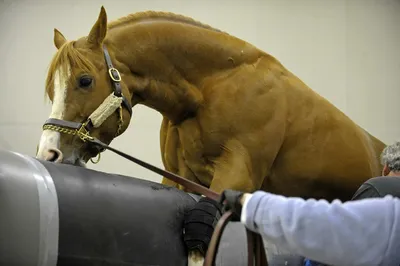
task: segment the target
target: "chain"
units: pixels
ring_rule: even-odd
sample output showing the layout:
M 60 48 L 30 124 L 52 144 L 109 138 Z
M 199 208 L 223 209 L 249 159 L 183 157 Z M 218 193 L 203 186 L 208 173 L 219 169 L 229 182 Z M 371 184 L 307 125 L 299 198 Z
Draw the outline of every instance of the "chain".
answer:
M 66 134 L 72 135 L 76 135 L 77 130 L 69 129 L 61 127 L 60 127 L 53 125 L 44 125 L 43 128 L 43 130 L 50 130 L 55 131 Z
M 91 137 L 84 127 L 85 127 L 85 124 L 82 124 L 81 128 L 77 130 L 75 129 L 70 129 L 57 126 L 53 125 L 45 125 L 43 126 L 43 130 L 50 130 L 65 134 L 72 135 L 77 135 L 81 140 L 85 142 L 88 140 L 93 139 L 93 137 Z
M 119 108 L 119 119 L 120 117 L 119 121 L 118 128 L 115 136 L 118 136 L 119 135 L 122 128 L 124 122 L 123 117 L 123 109 L 121 105 Z

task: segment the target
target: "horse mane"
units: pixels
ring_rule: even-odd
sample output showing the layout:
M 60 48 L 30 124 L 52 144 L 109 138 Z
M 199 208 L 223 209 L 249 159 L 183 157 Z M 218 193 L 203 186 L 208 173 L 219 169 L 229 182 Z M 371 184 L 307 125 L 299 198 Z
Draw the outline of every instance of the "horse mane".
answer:
M 52 95 L 55 75 L 57 70 L 59 71 L 60 78 L 67 80 L 69 74 L 74 75 L 74 73 L 68 73 L 69 67 L 75 65 L 85 71 L 90 72 L 95 69 L 92 63 L 86 58 L 74 47 L 75 41 L 68 41 L 61 46 L 51 60 L 45 84 L 45 97 Z M 162 19 L 171 20 L 175 22 L 181 22 L 218 32 L 227 34 L 227 33 L 195 20 L 192 18 L 170 12 L 148 11 L 133 13 L 115 20 L 108 23 L 108 29 L 111 29 L 128 24 L 150 19 Z M 72 80 L 76 80 L 75 76 Z
M 218 32 L 222 33 L 226 33 L 209 25 L 205 24 L 193 19 L 193 18 L 178 14 L 170 12 L 156 11 L 144 11 L 140 12 L 133 13 L 115 20 L 108 23 L 108 29 L 112 29 L 119 26 L 122 26 L 128 23 L 132 23 L 139 22 L 143 20 L 154 19 L 165 19 L 170 20 L 176 22 L 181 22 L 207 29 Z
M 71 80 L 76 80 L 76 76 L 72 73 L 68 72 L 71 66 L 76 66 L 84 71 L 88 73 L 92 72 L 95 68 L 91 61 L 86 58 L 79 50 L 74 47 L 75 41 L 68 41 L 60 47 L 56 53 L 51 60 L 45 84 L 45 98 L 46 94 L 51 95 L 54 82 L 55 75 L 57 70 L 59 71 L 60 78 L 66 80 L 70 77 L 69 74 L 74 78 Z

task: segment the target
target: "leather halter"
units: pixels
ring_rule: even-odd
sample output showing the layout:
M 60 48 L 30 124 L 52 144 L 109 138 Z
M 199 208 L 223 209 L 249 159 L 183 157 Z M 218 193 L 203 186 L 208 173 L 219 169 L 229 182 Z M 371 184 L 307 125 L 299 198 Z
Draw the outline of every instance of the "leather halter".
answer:
M 50 118 L 45 121 L 43 126 L 43 130 L 47 129 L 71 135 L 75 135 L 79 137 L 84 142 L 90 138 L 90 132 L 93 128 L 93 123 L 89 117 L 85 122 L 76 122 L 64 120 L 54 118 Z M 107 65 L 107 68 L 111 83 L 112 83 L 113 91 L 114 96 L 122 98 L 121 107 L 124 107 L 128 111 L 130 116 L 132 116 L 132 108 L 126 97 L 122 93 L 120 81 L 121 81 L 121 76 L 118 70 L 113 66 L 112 61 L 106 46 L 103 46 L 104 57 Z M 122 124 L 122 111 L 120 108 L 120 124 Z M 115 135 L 119 134 L 119 129 Z
M 109 150 L 139 165 L 189 189 L 197 193 L 201 194 L 214 200 L 219 202 L 220 195 L 209 189 L 192 181 L 186 179 L 180 176 L 150 164 L 109 146 L 98 139 L 90 135 L 90 131 L 94 128 L 92 122 L 89 117 L 84 123 L 63 120 L 53 118 L 49 118 L 44 122 L 43 129 L 52 130 L 62 133 L 78 136 L 83 142 L 87 142 L 97 147 L 99 151 Z M 262 238 L 257 234 L 246 229 L 247 237 L 248 259 L 248 266 L 254 266 L 268 265 Z M 204 266 L 214 266 L 219 244 L 224 228 L 231 219 L 234 214 L 230 211 L 226 211 L 219 220 L 214 231 L 205 257 Z M 119 71 L 114 68 L 108 51 L 103 45 L 104 54 L 110 78 L 113 85 L 113 94 L 117 97 L 122 97 L 120 109 L 120 119 L 123 119 L 121 114 L 122 106 L 126 108 L 131 116 L 132 114 L 132 107 L 122 93 L 120 84 L 121 78 Z

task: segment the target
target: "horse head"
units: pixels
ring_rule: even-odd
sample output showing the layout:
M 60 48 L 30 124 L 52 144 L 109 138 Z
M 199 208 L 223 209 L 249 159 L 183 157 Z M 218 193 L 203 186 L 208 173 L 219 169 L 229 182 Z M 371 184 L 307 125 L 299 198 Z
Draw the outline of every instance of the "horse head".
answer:
M 121 77 L 122 75 L 112 61 L 110 53 L 104 44 L 107 33 L 107 16 L 103 6 L 96 22 L 92 27 L 88 35 L 77 40 L 68 41 L 59 30 L 54 29 L 54 44 L 58 50 L 51 61 L 46 82 L 46 93 L 52 104 L 50 116 L 44 125 L 37 152 L 37 158 L 45 160 L 83 166 L 92 158 L 98 155 L 102 151 L 86 141 L 88 137 L 95 137 L 105 143 L 109 143 L 117 136 L 123 133 L 129 124 L 132 113 L 132 103 L 130 97 L 125 97 L 129 92 Z

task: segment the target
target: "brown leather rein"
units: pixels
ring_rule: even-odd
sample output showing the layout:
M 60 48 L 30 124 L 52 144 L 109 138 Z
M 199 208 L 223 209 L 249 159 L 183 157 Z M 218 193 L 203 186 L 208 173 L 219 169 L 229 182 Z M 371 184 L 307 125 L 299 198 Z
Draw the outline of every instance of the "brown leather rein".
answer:
M 87 142 L 94 145 L 98 148 L 99 153 L 107 149 L 151 171 L 161 175 L 166 178 L 187 188 L 188 189 L 212 199 L 216 201 L 220 201 L 220 195 L 209 189 L 175 174 L 157 167 L 109 146 L 98 139 L 91 136 L 90 132 L 93 127 L 93 123 L 89 118 L 83 123 L 69 121 L 52 118 L 49 118 L 44 122 L 43 129 L 52 130 L 62 133 L 78 136 L 83 142 Z M 248 266 L 255 266 L 268 265 L 264 247 L 262 239 L 260 235 L 246 229 L 248 254 Z M 223 231 L 233 216 L 232 211 L 226 211 L 219 220 L 214 231 L 205 257 L 204 266 L 214 266 L 219 245 Z M 110 78 L 113 85 L 113 92 L 114 96 L 122 98 L 120 110 L 122 106 L 126 108 L 131 116 L 132 114 L 132 109 L 130 104 L 122 93 L 120 84 L 121 78 L 119 71 L 114 68 L 109 54 L 105 45 L 103 48 Z

